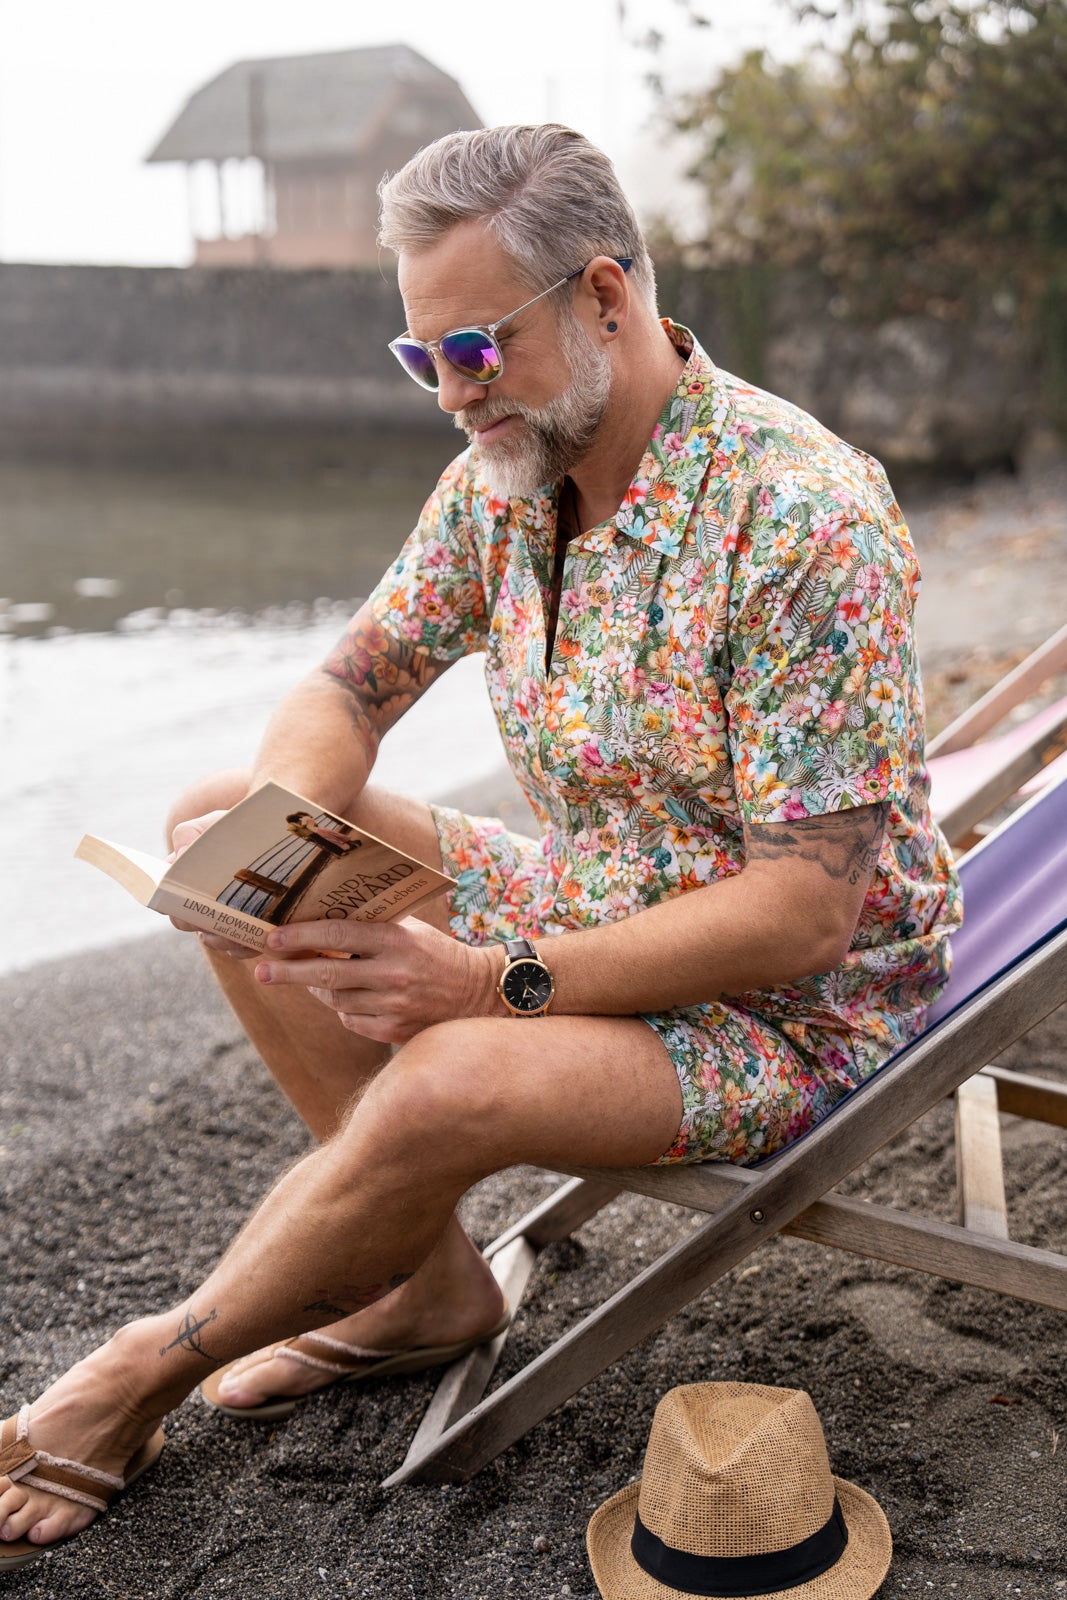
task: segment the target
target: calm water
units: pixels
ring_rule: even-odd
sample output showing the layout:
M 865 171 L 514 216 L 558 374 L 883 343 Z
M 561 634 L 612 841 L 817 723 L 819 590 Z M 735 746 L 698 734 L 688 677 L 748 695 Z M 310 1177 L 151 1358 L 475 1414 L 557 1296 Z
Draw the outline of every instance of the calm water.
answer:
M 45 636 L 57 627 L 81 631 L 110 629 L 132 613 L 150 610 L 160 616 L 176 609 L 258 612 L 273 605 L 366 595 L 413 524 L 440 469 L 455 451 L 449 437 L 366 440 L 363 460 L 345 468 L 299 478 L 257 473 L 206 473 L 0 463 L 0 628 L 18 637 Z
M 156 920 L 100 875 L 70 857 L 84 830 L 159 853 L 161 820 L 172 797 L 194 776 L 213 767 L 251 759 L 273 705 L 337 638 L 355 601 L 369 591 L 404 539 L 449 449 L 438 440 L 431 451 L 405 456 L 388 440 L 369 452 L 364 474 L 321 475 L 311 480 L 0 465 L 0 676 L 0 970 L 152 930 Z M 426 798 L 440 797 L 499 768 L 501 753 L 477 658 L 457 664 L 384 742 L 377 772 L 382 783 Z

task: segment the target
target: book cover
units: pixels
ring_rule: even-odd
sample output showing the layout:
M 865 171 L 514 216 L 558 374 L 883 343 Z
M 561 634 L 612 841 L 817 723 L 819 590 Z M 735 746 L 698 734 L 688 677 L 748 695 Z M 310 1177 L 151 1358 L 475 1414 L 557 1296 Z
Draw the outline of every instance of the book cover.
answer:
M 374 922 L 405 915 L 428 897 L 443 891 L 452 882 L 445 874 L 275 783 L 264 784 L 215 821 L 173 864 L 87 834 L 74 854 L 108 874 L 147 907 L 260 950 L 273 926 L 292 921 L 347 919 Z

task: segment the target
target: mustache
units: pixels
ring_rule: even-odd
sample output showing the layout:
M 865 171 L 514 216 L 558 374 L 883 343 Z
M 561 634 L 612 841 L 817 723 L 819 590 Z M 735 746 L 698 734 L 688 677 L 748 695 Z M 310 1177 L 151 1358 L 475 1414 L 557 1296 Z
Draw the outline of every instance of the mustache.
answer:
M 487 400 L 476 407 L 468 407 L 454 414 L 454 426 L 461 431 L 469 433 L 487 427 L 507 416 L 516 415 L 527 421 L 533 420 L 535 413 L 520 401 L 501 402 L 495 403 Z

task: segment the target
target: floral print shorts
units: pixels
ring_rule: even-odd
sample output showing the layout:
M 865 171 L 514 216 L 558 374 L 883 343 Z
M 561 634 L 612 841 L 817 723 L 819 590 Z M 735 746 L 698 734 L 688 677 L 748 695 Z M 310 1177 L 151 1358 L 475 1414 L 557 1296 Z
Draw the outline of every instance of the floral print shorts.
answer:
M 808 1047 L 817 1044 L 824 1061 L 819 1061 L 810 1048 L 802 1050 L 775 1023 L 743 1007 L 717 1002 L 641 1015 L 660 1037 L 676 1069 L 682 1091 L 683 1119 L 675 1140 L 656 1164 L 717 1160 L 747 1165 L 779 1150 L 815 1123 L 858 1081 L 859 1073 L 847 1071 L 853 1054 L 844 1033 L 833 1041 L 840 1047 L 831 1053 L 842 1064 L 829 1074 L 825 1065 L 828 1030 L 808 1030 Z M 554 900 L 539 842 L 508 831 L 500 819 L 469 816 L 452 808 L 432 808 L 441 845 L 444 870 L 457 881 L 449 899 L 452 936 L 470 945 L 515 938 L 544 938 L 571 930 L 543 916 Z

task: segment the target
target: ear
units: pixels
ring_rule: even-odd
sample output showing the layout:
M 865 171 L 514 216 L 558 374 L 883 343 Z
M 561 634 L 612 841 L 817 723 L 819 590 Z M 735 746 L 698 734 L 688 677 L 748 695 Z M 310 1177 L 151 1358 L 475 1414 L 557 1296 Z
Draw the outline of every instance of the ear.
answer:
M 591 332 L 595 321 L 597 337 L 605 344 L 613 342 L 625 328 L 630 310 L 630 289 L 626 274 L 617 261 L 607 256 L 597 256 L 589 263 L 580 281 L 580 295 L 584 297 L 584 319 Z

